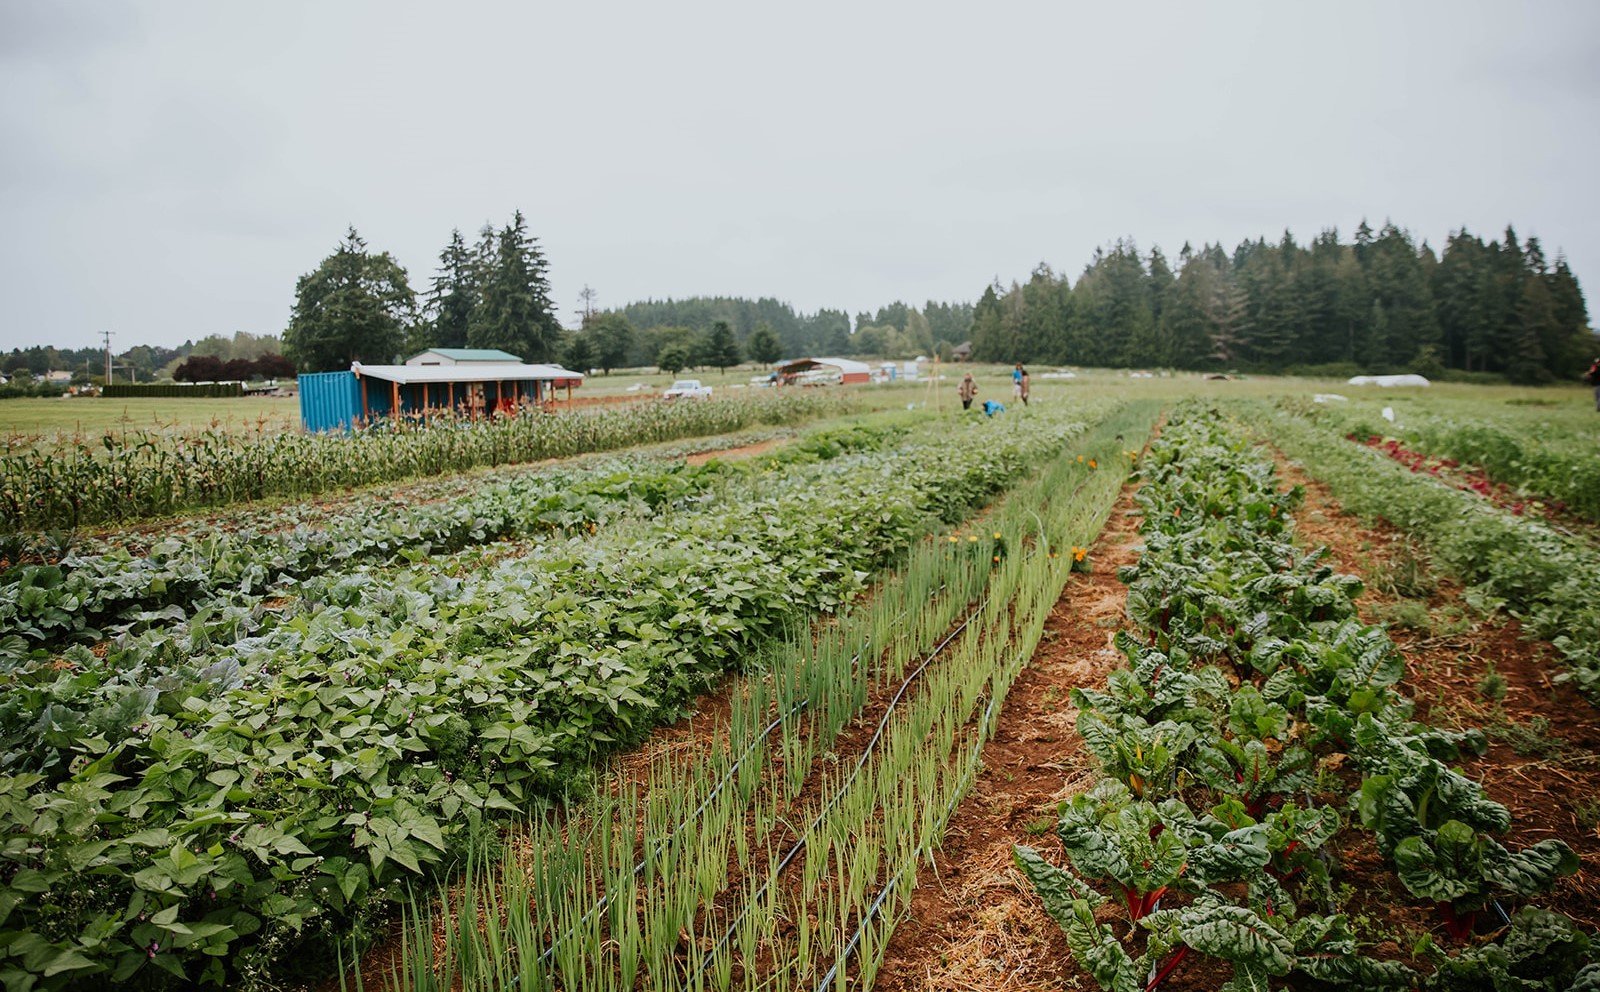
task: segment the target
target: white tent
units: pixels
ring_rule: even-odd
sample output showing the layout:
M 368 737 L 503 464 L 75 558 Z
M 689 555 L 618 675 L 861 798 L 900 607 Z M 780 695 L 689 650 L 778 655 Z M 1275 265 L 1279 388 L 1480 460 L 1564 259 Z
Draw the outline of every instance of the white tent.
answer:
M 1431 386 L 1430 381 L 1421 375 L 1413 374 L 1400 374 L 1398 375 L 1359 376 L 1351 377 L 1346 383 L 1350 385 L 1375 385 L 1386 388 L 1391 387 L 1426 387 Z

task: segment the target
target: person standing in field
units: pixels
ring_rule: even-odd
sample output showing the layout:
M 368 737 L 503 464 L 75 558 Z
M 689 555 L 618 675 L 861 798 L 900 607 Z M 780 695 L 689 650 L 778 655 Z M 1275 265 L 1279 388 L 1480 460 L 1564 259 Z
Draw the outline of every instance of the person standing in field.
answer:
M 1027 371 L 1023 368 L 1019 384 L 1018 395 L 1024 406 L 1028 406 L 1030 391 L 1030 377 Z
M 961 400 L 963 410 L 970 409 L 977 392 L 977 386 L 972 374 L 967 372 L 958 386 L 958 395 Z
M 1583 377 L 1584 381 L 1593 387 L 1595 392 L 1596 406 L 1597 411 L 1600 411 L 1600 356 L 1593 360 Z
M 1013 383 L 1013 395 L 1014 399 L 1022 399 L 1023 381 L 1026 374 L 1022 365 L 1019 361 L 1015 366 L 1012 373 Z

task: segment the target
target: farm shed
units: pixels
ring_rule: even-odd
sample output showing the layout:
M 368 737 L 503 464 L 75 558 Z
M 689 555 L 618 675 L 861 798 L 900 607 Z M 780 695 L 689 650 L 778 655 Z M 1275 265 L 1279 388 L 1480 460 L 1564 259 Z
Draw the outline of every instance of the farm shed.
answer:
M 584 376 L 556 365 L 525 364 L 515 361 L 474 361 L 452 365 L 365 365 L 356 361 L 349 371 L 305 374 L 299 377 L 302 423 L 309 432 L 342 429 L 396 414 L 421 417 L 450 412 L 476 419 L 507 413 L 525 405 L 539 405 L 554 399 L 557 390 L 581 386 Z
M 867 383 L 871 381 L 871 367 L 865 363 L 841 358 L 800 358 L 777 364 L 776 369 L 779 384 L 810 384 L 830 382 L 845 384 Z
M 520 364 L 522 360 L 517 356 L 498 349 L 477 349 L 435 348 L 420 353 L 406 360 L 406 366 L 448 366 L 489 364 Z

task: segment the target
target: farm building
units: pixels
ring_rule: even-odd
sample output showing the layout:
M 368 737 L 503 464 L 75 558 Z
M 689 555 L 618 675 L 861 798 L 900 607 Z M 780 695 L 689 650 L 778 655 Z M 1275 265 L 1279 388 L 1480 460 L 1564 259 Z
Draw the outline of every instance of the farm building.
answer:
M 526 364 L 505 352 L 469 349 L 435 349 L 412 357 L 404 365 L 372 365 L 354 362 L 349 371 L 304 374 L 299 377 L 302 423 L 307 431 L 347 430 L 356 425 L 396 414 L 423 418 L 448 412 L 474 419 L 506 414 L 526 406 L 537 406 L 553 400 L 558 390 L 565 388 L 570 399 L 571 389 L 582 384 L 584 376 L 557 365 Z
M 778 384 L 863 384 L 871 381 L 871 367 L 865 363 L 841 358 L 800 358 L 781 363 L 776 366 Z
M 521 360 L 518 356 L 496 349 L 475 349 L 435 348 L 420 353 L 406 360 L 406 366 L 449 366 L 495 364 L 520 364 Z

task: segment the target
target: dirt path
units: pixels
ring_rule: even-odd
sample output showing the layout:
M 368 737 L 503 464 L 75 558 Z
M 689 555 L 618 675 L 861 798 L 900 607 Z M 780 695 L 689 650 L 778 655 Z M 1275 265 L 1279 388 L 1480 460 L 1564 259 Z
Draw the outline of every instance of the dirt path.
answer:
M 1062 933 L 1043 911 L 1029 887 L 1011 867 L 1012 844 L 1036 844 L 1053 829 L 1057 803 L 1092 784 L 1098 767 L 1074 729 L 1076 713 L 1067 695 L 1072 687 L 1100 685 L 1121 661 L 1110 640 L 1125 621 L 1126 588 L 1115 578 L 1117 567 L 1135 562 L 1140 541 L 1131 485 L 1125 489 L 1089 555 L 1094 571 L 1071 581 L 1048 620 L 1040 647 L 1009 693 L 996 734 L 983 753 L 984 767 L 950 824 L 932 872 L 924 870 L 912 902 L 911 917 L 896 928 L 887 950 L 877 987 L 894 992 L 913 989 L 1059 989 L 1075 971 Z
M 740 447 L 695 453 L 687 456 L 685 460 L 688 465 L 701 465 L 713 459 L 729 461 L 751 458 L 775 449 L 781 444 L 786 443 L 788 439 L 772 439 L 765 441 Z

